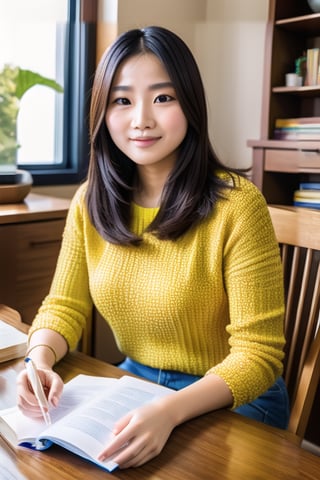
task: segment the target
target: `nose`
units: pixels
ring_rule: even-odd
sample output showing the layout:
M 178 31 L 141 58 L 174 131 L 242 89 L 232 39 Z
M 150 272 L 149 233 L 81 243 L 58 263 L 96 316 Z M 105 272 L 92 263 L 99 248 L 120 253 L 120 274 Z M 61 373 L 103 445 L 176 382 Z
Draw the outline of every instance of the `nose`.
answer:
M 132 128 L 140 130 L 149 129 L 154 127 L 155 123 L 154 117 L 153 117 L 152 113 L 152 109 L 147 106 L 145 102 L 140 102 L 135 105 L 135 107 L 133 110 L 132 122 L 131 123 Z

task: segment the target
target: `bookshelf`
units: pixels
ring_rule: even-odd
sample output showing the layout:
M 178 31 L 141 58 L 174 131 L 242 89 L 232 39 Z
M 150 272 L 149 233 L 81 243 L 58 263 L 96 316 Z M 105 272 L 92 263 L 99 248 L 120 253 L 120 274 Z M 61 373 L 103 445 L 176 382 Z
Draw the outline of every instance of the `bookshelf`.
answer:
M 320 117 L 320 85 L 289 87 L 285 86 L 285 74 L 295 70 L 295 60 L 301 56 L 309 48 L 320 47 L 320 13 L 313 13 L 306 0 L 270 0 L 265 42 L 263 96 L 262 101 L 260 138 L 255 140 L 248 140 L 248 146 L 252 147 L 253 159 L 252 180 L 262 192 L 269 204 L 293 205 L 294 191 L 298 190 L 300 183 L 309 182 L 320 182 L 320 141 L 310 140 L 305 141 L 279 140 L 274 139 L 274 132 L 276 120 L 282 118 Z M 307 430 L 306 439 L 316 445 L 320 446 L 320 431 L 318 426 L 319 410 L 319 405 L 316 401 L 313 406 L 311 417 Z M 320 395 L 320 384 L 317 391 L 316 398 Z
M 320 117 L 320 85 L 303 85 L 299 87 L 285 87 L 285 74 L 295 70 L 295 60 L 303 55 L 308 49 L 320 47 L 320 13 L 313 13 L 308 4 L 307 0 L 270 0 L 268 20 L 266 30 L 263 95 L 260 138 L 256 140 L 248 140 L 248 146 L 252 147 L 253 157 L 253 168 L 252 177 L 253 181 L 263 193 L 269 203 L 292 205 L 294 193 L 302 182 L 320 182 L 320 140 L 274 140 L 274 132 L 276 120 L 285 118 Z

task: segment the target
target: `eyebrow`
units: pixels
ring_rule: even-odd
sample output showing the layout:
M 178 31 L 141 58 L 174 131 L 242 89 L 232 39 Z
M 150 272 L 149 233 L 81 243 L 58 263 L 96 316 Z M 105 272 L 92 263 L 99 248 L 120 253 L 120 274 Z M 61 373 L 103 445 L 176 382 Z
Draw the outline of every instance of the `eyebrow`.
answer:
M 161 83 L 156 83 L 149 86 L 148 89 L 152 91 L 155 90 L 157 90 L 163 88 L 174 88 L 172 82 L 159 82 Z M 125 85 L 114 85 L 111 90 L 114 91 L 129 91 L 133 89 L 133 87 Z

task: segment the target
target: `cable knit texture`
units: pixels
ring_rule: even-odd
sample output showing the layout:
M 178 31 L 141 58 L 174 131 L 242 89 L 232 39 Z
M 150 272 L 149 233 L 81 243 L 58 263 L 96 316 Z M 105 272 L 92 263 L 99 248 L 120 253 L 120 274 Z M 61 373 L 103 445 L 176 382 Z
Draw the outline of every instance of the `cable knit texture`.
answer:
M 271 386 L 282 371 L 283 345 L 283 321 L 284 307 L 282 271 L 278 245 L 264 198 L 250 181 L 236 177 L 237 188 L 226 192 L 226 198 L 218 201 L 210 217 L 175 241 L 158 240 L 152 233 L 144 233 L 142 246 L 115 246 L 102 239 L 90 222 L 84 202 L 85 184 L 80 187 L 73 200 L 69 211 L 56 271 L 51 288 L 33 323 L 30 334 L 43 326 L 57 331 L 65 337 L 71 350 L 76 347 L 90 314 L 93 303 L 113 329 L 119 349 L 126 355 L 141 363 L 157 368 L 175 370 L 198 375 L 213 373 L 223 378 L 233 393 L 235 407 L 253 400 Z M 157 213 L 157 209 L 149 209 L 133 204 L 133 230 L 141 234 Z

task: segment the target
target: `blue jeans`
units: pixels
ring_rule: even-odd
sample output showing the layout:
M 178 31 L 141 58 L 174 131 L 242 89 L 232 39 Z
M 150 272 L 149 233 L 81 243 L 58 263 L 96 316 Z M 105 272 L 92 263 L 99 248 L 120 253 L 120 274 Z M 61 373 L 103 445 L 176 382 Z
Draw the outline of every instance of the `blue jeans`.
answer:
M 283 378 L 279 377 L 272 387 L 253 401 L 247 404 L 241 406 L 233 410 L 234 412 L 272 426 L 283 429 L 287 428 L 290 414 L 289 401 L 286 387 Z M 166 386 L 175 390 L 179 390 L 187 386 L 200 379 L 202 376 L 191 375 L 176 371 L 164 370 L 149 367 L 139 363 L 127 357 L 123 362 L 118 365 L 121 368 L 141 377 L 145 378 L 156 383 Z

